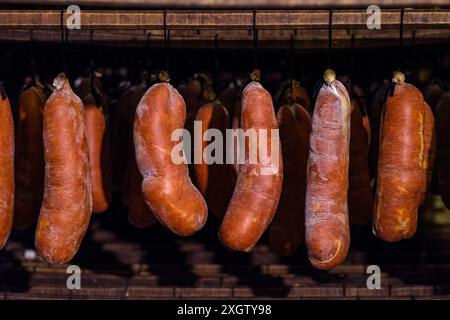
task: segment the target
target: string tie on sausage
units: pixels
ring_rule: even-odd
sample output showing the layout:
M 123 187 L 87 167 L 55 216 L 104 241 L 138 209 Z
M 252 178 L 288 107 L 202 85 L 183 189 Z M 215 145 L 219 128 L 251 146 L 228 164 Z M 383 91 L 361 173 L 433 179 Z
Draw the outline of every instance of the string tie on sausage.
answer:
M 170 77 L 167 71 L 161 71 L 158 76 L 158 77 L 161 82 L 170 82 Z
M 254 69 L 250 74 L 250 79 L 253 81 L 260 81 L 261 77 L 261 71 L 258 69 Z
M 323 79 L 327 85 L 331 85 L 336 78 L 336 74 L 334 70 L 330 69 L 326 69 L 323 75 Z

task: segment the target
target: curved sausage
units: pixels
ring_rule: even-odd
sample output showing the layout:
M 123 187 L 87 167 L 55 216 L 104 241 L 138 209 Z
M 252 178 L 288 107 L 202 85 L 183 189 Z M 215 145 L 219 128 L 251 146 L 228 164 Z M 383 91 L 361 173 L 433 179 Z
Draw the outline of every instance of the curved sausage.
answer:
M 201 134 L 202 140 L 202 155 L 204 155 L 206 147 L 213 143 L 218 144 L 215 141 L 211 142 L 205 140 L 205 131 L 211 129 L 216 129 L 221 132 L 223 149 L 222 152 L 223 158 L 220 163 L 215 163 L 209 164 L 204 161 L 204 157 L 200 164 L 194 164 L 194 170 L 197 186 L 204 197 L 210 211 L 219 217 L 223 217 L 227 208 L 234 190 L 235 182 L 232 165 L 228 164 L 224 161 L 226 153 L 225 145 L 226 130 L 230 122 L 228 112 L 220 102 L 216 100 L 215 102 L 207 103 L 200 108 L 197 114 L 196 120 L 202 124 L 202 130 Z
M 85 122 L 85 111 L 81 100 L 73 92 L 66 77 L 62 74 L 55 79 L 56 89 L 46 102 L 44 110 L 43 132 L 45 169 L 44 197 L 37 225 L 35 242 L 38 253 L 46 261 L 50 263 L 66 263 L 75 255 L 87 230 L 92 209 L 91 188 L 91 182 Z
M 290 256 L 297 250 L 304 241 L 304 223 L 305 219 L 304 214 L 305 206 L 306 184 L 307 161 L 309 152 L 309 138 L 311 130 L 311 117 L 308 112 L 301 106 L 297 104 L 281 106 L 277 113 L 277 121 L 280 134 L 280 139 L 282 148 L 283 164 L 283 182 L 281 195 L 277 210 L 270 226 L 269 241 L 270 248 L 280 256 Z
M 250 153 L 248 143 L 245 143 L 245 164 L 240 165 L 239 174 L 233 195 L 219 231 L 219 237 L 222 243 L 228 248 L 239 251 L 250 251 L 267 228 L 274 216 L 281 195 L 283 173 L 281 148 L 279 140 L 278 128 L 271 96 L 259 83 L 259 72 L 253 72 L 252 77 L 252 82 L 246 86 L 242 94 L 241 127 L 246 132 L 252 128 L 258 136 L 258 153 L 262 152 L 271 158 L 271 161 L 263 161 L 259 155 L 255 164 L 250 161 Z M 267 150 L 261 150 L 259 144 L 260 138 L 264 131 L 267 135 Z M 278 144 L 278 150 L 272 146 L 273 142 Z
M 369 133 L 366 127 L 361 110 L 360 101 L 356 98 L 351 98 L 351 126 L 350 133 L 349 168 L 349 185 L 348 196 L 349 220 L 351 224 L 362 225 L 371 223 L 373 214 L 373 199 L 368 162 L 368 151 Z
M 13 223 L 14 201 L 14 191 L 15 186 L 14 181 L 14 127 L 12 114 L 9 101 L 4 91 L 2 82 L 0 85 L 0 151 L 0 186 L 1 190 L 0 195 L 0 249 L 3 248 L 8 238 L 12 228 Z
M 450 208 L 450 92 L 446 92 L 441 98 L 436 108 L 436 141 L 437 145 L 436 150 L 436 166 L 438 178 L 438 189 L 444 203 L 447 208 Z
M 100 213 L 106 211 L 109 207 L 112 195 L 111 176 L 111 168 L 110 149 L 109 136 L 107 128 L 107 124 L 103 106 L 98 106 L 94 103 L 85 104 L 86 130 L 89 153 L 89 157 L 92 188 L 92 207 L 93 213 Z
M 387 98 L 383 111 L 380 135 L 380 153 L 379 158 L 374 220 L 374 233 L 383 240 L 392 242 L 410 238 L 415 234 L 417 225 L 417 213 L 420 195 L 425 177 L 424 162 L 425 153 L 424 124 L 425 103 L 419 90 L 412 85 L 404 82 L 404 74 L 395 71 L 393 80 L 395 84 L 391 93 Z
M 436 148 L 435 131 L 434 124 L 435 120 L 430 106 L 424 101 L 424 147 L 423 168 L 425 171 L 426 177 L 423 181 L 420 197 L 420 205 L 424 203 L 426 198 L 426 193 L 431 183 L 432 175 L 434 164 Z
M 44 187 L 44 174 L 45 170 L 43 140 L 42 134 L 43 130 L 43 117 L 44 107 L 47 97 L 43 90 L 39 87 L 33 86 L 22 92 L 19 98 L 18 111 L 19 115 L 18 119 L 17 128 L 15 165 L 16 171 L 15 181 L 16 187 L 15 199 L 14 222 L 15 227 L 20 230 L 24 230 L 37 221 L 43 197 Z
M 350 101 L 347 91 L 342 83 L 335 79 L 335 72 L 329 69 L 324 72 L 324 82 L 317 97 L 312 120 L 312 130 L 310 138 L 310 151 L 308 161 L 305 221 L 306 241 L 309 260 L 314 267 L 321 269 L 330 269 L 343 261 L 347 254 L 350 240 L 347 201 L 348 197 L 348 179 L 350 128 L 351 108 Z
M 201 194 L 192 183 L 189 177 L 186 162 L 177 163 L 173 161 L 172 153 L 176 148 L 177 143 L 171 140 L 171 136 L 174 130 L 183 128 L 186 115 L 186 107 L 183 99 L 176 89 L 167 82 L 154 84 L 145 94 L 137 107 L 134 125 L 134 143 L 136 151 L 136 158 L 139 170 L 143 177 L 142 190 L 146 201 L 152 211 L 161 223 L 178 235 L 189 236 L 203 227 L 207 218 L 207 206 Z

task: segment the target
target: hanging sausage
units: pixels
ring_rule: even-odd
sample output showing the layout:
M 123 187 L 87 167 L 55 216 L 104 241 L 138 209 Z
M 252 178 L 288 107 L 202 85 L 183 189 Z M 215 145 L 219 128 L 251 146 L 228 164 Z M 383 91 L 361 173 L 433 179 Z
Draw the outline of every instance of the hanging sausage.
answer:
M 110 138 L 107 117 L 107 99 L 101 89 L 101 82 L 97 77 L 93 77 L 94 85 L 91 85 L 91 79 L 84 79 L 78 89 L 85 108 L 86 130 L 89 153 L 89 157 L 92 187 L 92 207 L 93 213 L 100 213 L 106 211 L 109 207 L 112 195 L 112 182 L 110 146 Z
M 312 121 L 312 129 L 310 137 L 310 151 L 308 161 L 305 221 L 306 241 L 309 260 L 314 267 L 321 269 L 329 269 L 341 263 L 347 255 L 350 239 L 347 202 L 348 196 L 348 179 L 351 105 L 347 91 L 342 83 L 335 79 L 336 75 L 332 69 L 326 69 L 323 78 L 324 82 L 317 96 Z
M 420 195 L 423 190 L 423 184 L 426 179 L 426 171 L 424 167 L 425 152 L 425 103 L 419 90 L 412 85 L 405 82 L 405 76 L 400 72 L 395 72 L 393 78 L 393 84 L 383 109 L 380 137 L 380 148 L 374 218 L 374 233 L 383 240 L 392 242 L 410 238 L 415 234 L 417 226 L 417 212 L 420 200 Z
M 450 92 L 446 92 L 441 98 L 436 108 L 436 141 L 437 145 L 436 150 L 436 165 L 438 180 L 438 189 L 444 203 L 447 208 L 450 208 Z
M 366 105 L 364 92 L 359 86 L 355 85 L 349 76 L 344 76 L 339 78 L 346 88 L 350 95 L 351 107 L 350 141 L 349 158 L 349 178 L 348 201 L 349 220 L 351 224 L 360 225 L 366 225 L 371 223 L 373 214 L 373 197 L 369 170 L 368 155 L 368 150 L 371 134 Z
M 259 155 L 263 152 L 272 159 L 268 162 L 258 157 L 255 162 L 250 161 L 252 147 L 245 143 L 245 161 L 240 167 L 235 189 L 219 231 L 219 237 L 222 243 L 228 248 L 239 251 L 250 251 L 270 224 L 277 208 L 281 192 L 283 173 L 281 147 L 279 141 L 278 128 L 271 95 L 265 90 L 259 82 L 260 76 L 259 70 L 255 70 L 251 76 L 252 81 L 247 85 L 242 94 L 241 111 L 241 127 L 244 131 L 255 130 L 258 142 L 255 154 Z M 273 152 L 272 143 L 278 143 L 278 152 Z M 267 144 L 263 143 L 261 136 L 266 132 Z
M 280 134 L 280 140 L 282 149 L 283 165 L 283 180 L 281 196 L 275 216 L 270 227 L 269 240 L 269 244 L 272 250 L 281 256 L 290 256 L 297 250 L 304 241 L 304 224 L 305 218 L 304 214 L 305 206 L 307 162 L 309 151 L 309 138 L 311 130 L 311 117 L 307 110 L 297 103 L 282 105 L 277 112 L 277 121 Z
M 11 231 L 13 222 L 14 200 L 15 185 L 14 182 L 14 124 L 9 100 L 4 90 L 2 82 L 0 82 L 0 151 L 0 186 L 1 190 L 0 195 L 0 249 L 3 248 L 8 238 Z
M 54 81 L 56 89 L 46 102 L 44 110 L 43 133 L 45 168 L 44 197 L 37 225 L 35 242 L 38 253 L 46 261 L 50 263 L 66 263 L 75 255 L 86 232 L 89 224 L 92 209 L 91 186 L 91 180 L 89 168 L 89 153 L 86 134 L 86 125 L 85 112 L 82 101 L 73 92 L 64 74 L 60 74 Z
M 197 186 L 204 197 L 210 211 L 219 217 L 223 217 L 227 208 L 234 190 L 235 183 L 235 179 L 232 165 L 226 163 L 226 142 L 225 144 L 226 132 L 230 122 L 228 112 L 219 100 L 204 104 L 198 111 L 196 121 L 200 123 L 202 127 L 201 137 L 202 139 L 202 161 L 198 164 L 194 164 L 194 170 Z M 206 138 L 205 133 L 211 129 L 219 130 L 222 138 L 220 142 L 215 140 L 211 142 L 205 141 Z M 210 163 L 205 163 L 205 153 L 212 160 L 214 156 L 211 151 L 207 150 L 213 146 L 222 149 L 218 158 L 218 162 Z M 215 150 L 216 157 L 219 151 Z
M 173 153 L 177 146 L 177 142 L 171 139 L 173 132 L 184 127 L 186 116 L 186 107 L 183 99 L 176 89 L 170 84 L 168 74 L 163 71 L 160 75 L 161 82 L 150 87 L 142 98 L 137 108 L 134 125 L 134 143 L 136 151 L 136 158 L 139 170 L 143 177 L 142 189 L 146 201 L 152 211 L 161 223 L 178 235 L 189 236 L 203 227 L 207 218 L 207 206 L 201 194 L 195 187 L 190 180 L 184 152 L 180 149 L 179 162 L 175 163 Z
M 16 172 L 15 181 L 16 186 L 15 199 L 14 222 L 15 227 L 20 230 L 26 229 L 36 222 L 38 217 L 43 198 L 44 186 L 44 175 L 45 171 L 43 139 L 43 119 L 44 107 L 47 97 L 42 87 L 36 84 L 25 89 L 20 95 L 18 105 L 18 114 L 15 163 Z

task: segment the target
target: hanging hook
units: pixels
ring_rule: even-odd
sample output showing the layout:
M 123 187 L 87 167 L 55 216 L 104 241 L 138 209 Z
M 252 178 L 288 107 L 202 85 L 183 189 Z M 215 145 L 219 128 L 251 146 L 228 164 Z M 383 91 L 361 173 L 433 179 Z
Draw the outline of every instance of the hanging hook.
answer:
M 329 14 L 328 33 L 328 53 L 329 55 L 328 68 L 331 68 L 332 60 L 332 31 L 333 31 L 332 27 L 333 15 L 333 10 L 331 6 L 329 9 Z
M 354 71 L 355 61 L 355 53 L 354 55 L 355 47 L 355 34 L 356 33 L 352 32 L 350 42 L 350 59 L 349 78 L 348 80 L 349 84 L 349 93 L 351 97 L 354 97 L 355 95 L 353 84 Z
M 94 78 L 95 70 L 93 54 L 93 45 L 94 31 L 92 28 L 90 31 L 89 45 L 90 49 L 90 77 L 91 87 L 91 91 L 94 92 Z
M 294 45 L 295 37 L 293 33 L 290 38 L 289 60 L 289 85 L 291 95 L 293 91 L 292 85 L 293 87 L 293 82 L 294 70 L 293 72 L 294 66 Z
M 163 25 L 164 31 L 164 38 L 165 58 L 165 69 L 168 73 L 169 68 L 170 58 L 170 30 L 168 30 L 167 21 L 167 10 L 164 10 L 163 22 L 164 26 Z
M 256 27 L 256 9 L 254 9 L 253 12 L 253 28 L 252 26 L 253 34 L 253 59 L 254 69 L 257 69 L 258 63 L 257 57 L 258 41 L 258 31 Z
M 34 37 L 33 30 L 30 30 L 30 48 L 29 46 L 30 64 L 31 72 L 32 84 L 30 85 L 35 86 L 36 84 L 38 79 L 38 75 L 36 69 L 35 59 L 34 52 L 33 47 L 34 49 Z
M 400 53 L 399 64 L 399 70 L 402 70 L 403 68 L 403 58 L 402 60 L 403 44 L 404 26 L 404 8 L 401 8 L 400 13 L 400 20 L 399 39 L 399 49 Z
M 102 106 L 101 95 L 95 83 L 95 62 L 93 53 L 94 51 L 93 45 L 94 39 L 94 31 L 92 28 L 90 31 L 89 47 L 90 45 L 90 86 L 91 94 L 97 106 L 100 107 Z
M 62 69 L 65 74 L 66 72 L 66 49 L 67 33 L 65 33 L 64 26 L 64 9 L 62 9 L 60 13 L 60 21 L 61 41 L 61 57 Z
M 215 76 L 216 81 L 219 75 L 219 67 L 218 50 L 218 34 L 216 33 L 214 37 L 214 62 Z

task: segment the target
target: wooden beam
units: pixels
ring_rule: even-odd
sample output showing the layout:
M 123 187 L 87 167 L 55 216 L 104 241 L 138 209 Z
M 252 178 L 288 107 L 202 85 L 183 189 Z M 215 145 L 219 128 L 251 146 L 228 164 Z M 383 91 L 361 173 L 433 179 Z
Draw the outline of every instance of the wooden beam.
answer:
M 190 8 L 219 9 L 241 9 L 276 8 L 280 9 L 307 8 L 328 8 L 332 6 L 336 8 L 341 7 L 351 8 L 357 6 L 362 8 L 374 4 L 384 7 L 425 7 L 450 6 L 448 0 L 377 0 L 376 3 L 372 0 L 286 0 L 207 0 L 154 0 L 150 1 L 146 0 L 73 0 L 69 1 L 65 0 L 45 0 L 46 5 L 62 7 L 71 4 L 76 4 L 86 8 L 91 7 L 104 7 L 108 8 L 113 7 L 130 9 L 131 8 L 182 8 L 186 9 Z M 19 5 L 30 5 L 43 6 L 43 0 L 1 0 L 2 4 Z
M 248 10 L 227 11 L 213 10 L 176 10 L 167 12 L 167 28 L 172 29 L 222 29 L 226 30 L 239 29 L 251 29 L 253 24 L 253 12 Z M 159 30 L 163 29 L 164 14 L 163 10 L 139 11 L 129 11 L 81 10 L 81 29 L 122 29 Z M 256 15 L 256 25 L 258 29 L 324 29 L 328 27 L 328 18 L 329 14 L 327 10 L 257 10 Z M 0 10 L 0 29 L 60 29 L 61 19 L 61 12 L 57 10 Z M 405 10 L 404 21 L 404 27 L 417 29 L 424 28 L 450 28 L 450 9 L 421 9 L 413 10 Z M 369 16 L 366 11 L 362 10 L 335 10 L 333 14 L 333 29 L 366 28 L 366 22 Z M 386 9 L 381 12 L 381 29 L 398 28 L 400 23 L 400 10 Z M 67 20 L 68 15 L 64 12 L 63 21 Z

